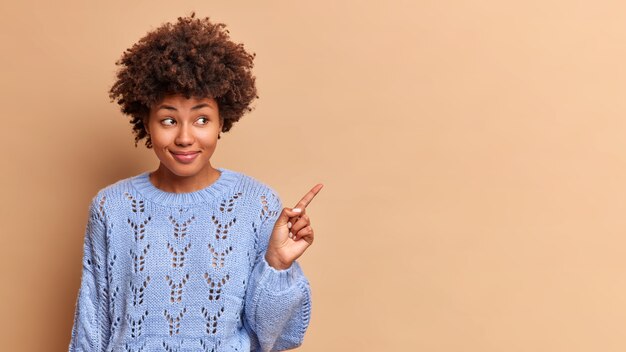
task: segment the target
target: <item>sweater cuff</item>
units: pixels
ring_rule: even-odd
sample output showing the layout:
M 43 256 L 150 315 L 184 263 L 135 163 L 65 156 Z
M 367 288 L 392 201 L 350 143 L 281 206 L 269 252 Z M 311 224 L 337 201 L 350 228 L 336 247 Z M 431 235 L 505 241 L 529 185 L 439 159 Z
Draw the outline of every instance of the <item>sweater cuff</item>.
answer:
M 274 268 L 269 264 L 263 255 L 258 269 L 260 272 L 260 277 L 266 282 L 265 286 L 274 290 L 272 291 L 278 292 L 286 290 L 293 286 L 296 282 L 303 274 L 302 270 L 297 261 L 294 261 L 290 267 L 282 270 Z

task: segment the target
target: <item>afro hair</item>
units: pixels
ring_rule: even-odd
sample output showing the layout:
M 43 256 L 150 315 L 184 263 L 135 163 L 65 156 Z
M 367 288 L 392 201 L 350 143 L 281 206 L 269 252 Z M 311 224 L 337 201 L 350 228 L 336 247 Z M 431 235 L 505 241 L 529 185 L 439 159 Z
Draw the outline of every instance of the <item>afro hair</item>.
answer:
M 258 96 L 252 71 L 255 54 L 246 52 L 243 45 L 232 42 L 225 24 L 209 22 L 209 17 L 195 18 L 195 11 L 189 17 L 179 17 L 176 23 L 166 23 L 148 33 L 130 48 L 126 50 L 116 64 L 119 68 L 116 75 L 116 80 L 109 92 L 110 99 L 120 105 L 122 112 L 131 117 L 130 121 L 135 135 L 135 148 L 141 139 L 146 138 L 145 144 L 147 148 L 152 148 L 150 136 L 147 132 L 144 125 L 149 115 L 150 107 L 162 100 L 167 95 L 180 94 L 186 97 L 210 97 L 216 100 L 223 125 L 222 132 L 227 132 L 247 112 L 252 110 L 250 104 Z

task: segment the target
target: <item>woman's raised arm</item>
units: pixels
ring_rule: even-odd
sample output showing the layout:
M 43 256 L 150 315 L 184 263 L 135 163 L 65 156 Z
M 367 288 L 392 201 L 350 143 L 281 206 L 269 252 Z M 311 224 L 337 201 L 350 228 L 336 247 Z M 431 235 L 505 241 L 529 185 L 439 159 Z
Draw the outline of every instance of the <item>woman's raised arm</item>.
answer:
M 276 269 L 269 264 L 266 259 L 266 253 L 269 241 L 277 219 L 281 213 L 282 203 L 278 197 L 274 196 L 269 198 L 268 209 L 269 216 L 264 220 L 259 229 L 260 245 L 257 256 L 257 261 L 250 276 L 245 303 L 245 327 L 252 333 L 252 350 L 257 351 L 280 351 L 294 348 L 302 344 L 305 332 L 310 321 L 311 293 L 309 283 L 296 260 L 286 269 Z

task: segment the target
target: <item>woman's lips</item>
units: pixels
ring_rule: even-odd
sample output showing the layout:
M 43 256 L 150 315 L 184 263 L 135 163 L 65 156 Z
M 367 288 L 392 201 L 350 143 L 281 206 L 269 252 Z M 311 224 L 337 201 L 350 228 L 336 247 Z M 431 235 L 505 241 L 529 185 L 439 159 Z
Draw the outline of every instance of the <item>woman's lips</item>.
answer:
M 183 163 L 187 164 L 193 162 L 195 159 L 199 154 L 199 152 L 180 154 L 174 153 L 172 152 L 173 157 L 180 162 Z

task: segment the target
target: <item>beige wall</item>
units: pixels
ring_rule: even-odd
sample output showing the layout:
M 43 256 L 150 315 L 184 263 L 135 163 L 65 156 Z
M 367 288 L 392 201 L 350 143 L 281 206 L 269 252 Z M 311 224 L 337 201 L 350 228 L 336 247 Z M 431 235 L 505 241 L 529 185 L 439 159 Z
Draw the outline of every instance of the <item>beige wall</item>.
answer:
M 107 95 L 120 54 L 150 29 L 193 11 L 228 24 L 233 38 L 257 53 L 256 68 L 260 97 L 256 109 L 221 139 L 213 164 L 242 171 L 275 187 L 286 204 L 293 203 L 317 181 L 326 185 L 309 209 L 317 241 L 300 260 L 313 289 L 313 315 L 302 351 L 624 351 L 626 315 L 626 60 L 626 6 L 617 1 L 315 1 L 186 1 L 125 1 L 1 2 L 0 96 L 2 111 L 1 231 L 2 235 L 0 337 L 5 351 L 61 351 L 67 348 L 80 276 L 81 249 L 88 202 L 99 188 L 158 165 L 152 151 L 134 147 L 130 126 Z

